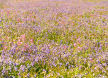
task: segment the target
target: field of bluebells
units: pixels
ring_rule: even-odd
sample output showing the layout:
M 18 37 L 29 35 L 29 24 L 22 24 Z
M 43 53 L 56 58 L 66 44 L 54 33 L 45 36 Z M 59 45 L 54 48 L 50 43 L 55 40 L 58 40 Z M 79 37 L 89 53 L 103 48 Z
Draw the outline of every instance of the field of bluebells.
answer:
M 108 0 L 0 0 L 0 78 L 108 78 Z

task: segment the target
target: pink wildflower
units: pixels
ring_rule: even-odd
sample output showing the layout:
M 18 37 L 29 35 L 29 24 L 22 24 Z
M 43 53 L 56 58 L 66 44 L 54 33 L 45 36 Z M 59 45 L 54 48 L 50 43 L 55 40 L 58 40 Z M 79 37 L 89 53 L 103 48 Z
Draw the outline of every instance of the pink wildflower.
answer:
M 65 51 L 67 48 L 67 46 L 65 45 L 63 47 Z
M 20 40 L 20 38 L 17 43 L 17 45 L 21 45 L 22 43 Z
M 26 38 L 25 39 L 25 34 L 24 34 L 20 36 L 18 40 L 17 44 L 20 45 L 24 42 Z
M 8 10 L 7 12 L 7 16 L 9 16 L 10 12 Z
M 80 47 L 76 48 L 80 51 L 82 48 Z
M 19 23 L 21 21 L 19 17 L 17 20 Z
M 74 48 L 76 45 L 76 43 L 74 43 Z
M 24 47 L 29 48 L 29 45 L 25 43 L 24 46 Z
M 25 34 L 24 34 L 20 36 L 20 41 L 21 39 L 23 43 L 26 39 Z
M 3 46 L 3 50 L 6 50 L 7 48 L 7 46 Z
M 26 48 L 24 47 L 23 46 L 22 51 L 26 51 Z
M 33 44 L 33 39 L 30 39 L 30 43 Z
M 29 45 L 25 43 L 23 49 L 22 47 L 22 51 L 27 51 L 29 49 Z

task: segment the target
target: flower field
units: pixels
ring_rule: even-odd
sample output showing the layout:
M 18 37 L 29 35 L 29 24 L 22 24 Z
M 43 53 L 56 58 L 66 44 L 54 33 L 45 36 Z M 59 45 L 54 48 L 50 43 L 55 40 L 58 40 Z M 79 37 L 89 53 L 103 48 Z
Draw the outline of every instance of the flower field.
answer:
M 108 0 L 0 0 L 0 78 L 108 78 Z

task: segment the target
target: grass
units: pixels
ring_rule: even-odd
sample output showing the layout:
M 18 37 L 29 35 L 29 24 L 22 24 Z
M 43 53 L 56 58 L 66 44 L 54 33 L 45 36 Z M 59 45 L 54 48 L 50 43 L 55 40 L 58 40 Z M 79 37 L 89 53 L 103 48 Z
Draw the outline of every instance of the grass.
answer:
M 0 46 L 0 74 L 1 78 L 7 77 L 24 78 L 28 77 L 39 78 L 47 77 L 50 78 L 82 78 L 90 78 L 103 77 L 103 76 L 107 78 L 108 76 L 107 71 L 108 73 L 108 64 L 107 66 L 108 60 L 107 61 L 108 54 L 107 56 L 108 49 L 107 45 L 108 41 L 108 26 L 107 28 L 108 22 L 107 24 L 108 19 L 105 18 L 101 16 L 107 14 L 106 11 L 98 11 L 94 10 L 80 15 L 79 14 L 71 15 L 67 13 L 61 11 L 56 13 L 57 12 L 52 12 L 50 7 L 44 7 L 44 10 L 41 6 L 41 8 L 35 8 L 30 10 L 26 10 L 10 9 L 11 10 L 2 9 L 2 13 L 0 15 Z M 56 7 L 53 8 L 56 9 Z

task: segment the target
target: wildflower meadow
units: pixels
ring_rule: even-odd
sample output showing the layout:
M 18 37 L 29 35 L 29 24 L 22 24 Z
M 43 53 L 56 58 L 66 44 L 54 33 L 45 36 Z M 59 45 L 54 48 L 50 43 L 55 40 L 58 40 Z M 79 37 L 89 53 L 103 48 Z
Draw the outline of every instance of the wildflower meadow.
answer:
M 108 0 L 0 0 L 0 78 L 108 78 Z

